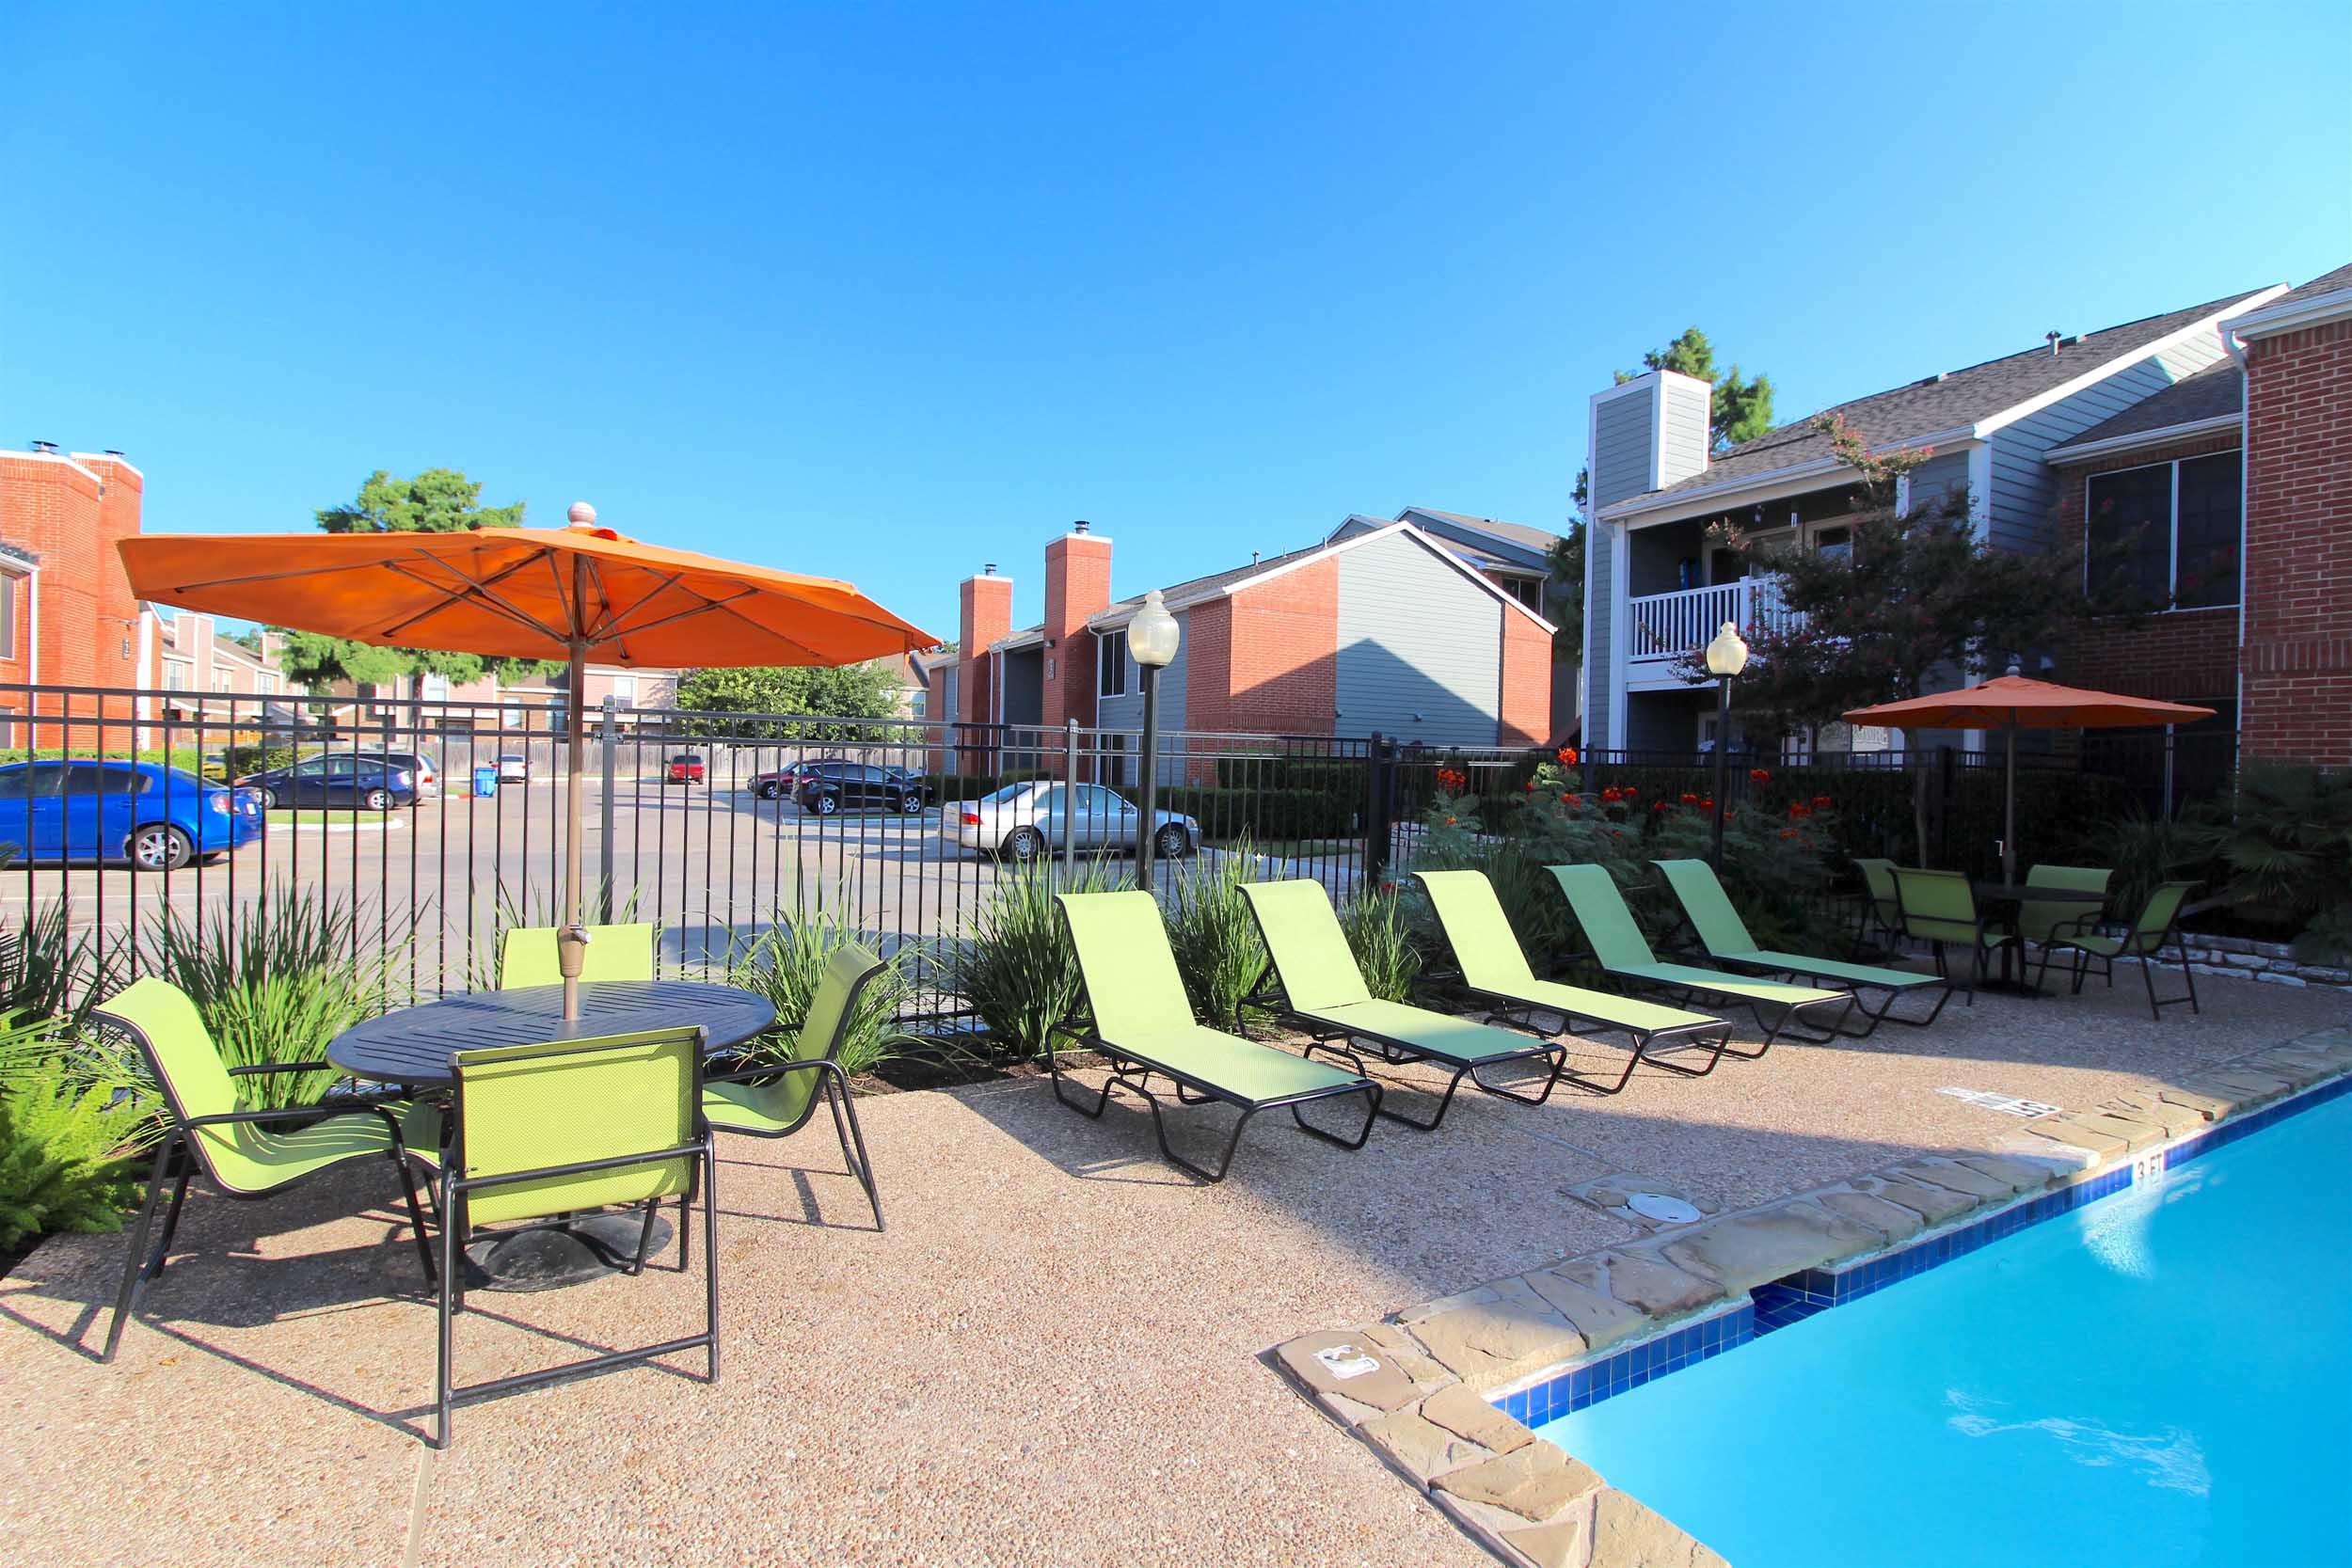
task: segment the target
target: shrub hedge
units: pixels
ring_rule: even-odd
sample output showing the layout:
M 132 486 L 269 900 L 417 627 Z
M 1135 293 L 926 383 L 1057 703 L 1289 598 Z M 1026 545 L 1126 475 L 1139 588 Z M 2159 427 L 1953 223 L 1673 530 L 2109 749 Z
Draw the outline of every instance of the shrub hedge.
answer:
M 1355 803 L 1313 788 L 1238 788 L 1182 785 L 1158 790 L 1155 802 L 1159 808 L 1195 817 L 1207 839 L 1226 839 L 1245 833 L 1261 840 L 1282 840 L 1340 835 L 1357 832 L 1359 814 Z

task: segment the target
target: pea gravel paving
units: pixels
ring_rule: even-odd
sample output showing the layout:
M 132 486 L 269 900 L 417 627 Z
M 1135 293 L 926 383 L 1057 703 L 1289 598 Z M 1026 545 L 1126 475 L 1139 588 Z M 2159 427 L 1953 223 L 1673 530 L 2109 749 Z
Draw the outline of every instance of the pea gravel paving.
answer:
M 56 1237 L 0 1280 L 0 1373 L 14 1420 L 0 1469 L 7 1560 L 53 1564 L 339 1563 L 1485 1564 L 1486 1553 L 1288 1386 L 1264 1358 L 1274 1344 L 1647 1234 L 1566 1191 L 1626 1171 L 1661 1178 L 1728 1210 L 1916 1156 L 1992 1150 L 2018 1122 L 1935 1090 L 1959 1085 L 2080 1108 L 2352 1017 L 2344 997 L 2289 988 L 2208 981 L 2205 1014 L 2150 1022 L 2136 986 L 2037 1003 L 1986 996 L 1927 1031 L 1884 1028 L 1871 1041 L 1787 1045 L 1692 1082 L 1645 1070 L 1615 1100 L 1564 1091 L 1535 1111 L 1466 1094 L 1434 1135 L 1383 1124 L 1354 1157 L 1259 1118 L 1226 1185 L 1201 1188 L 1159 1163 L 1139 1109 L 1085 1121 L 1032 1080 L 861 1101 L 891 1229 L 877 1235 L 821 1122 L 787 1144 L 726 1140 L 720 1175 L 723 1377 L 713 1389 L 679 1368 L 633 1369 L 461 1409 L 452 1449 L 428 1453 L 434 1319 L 384 1166 L 349 1168 L 271 1203 L 199 1196 L 113 1367 L 94 1362 L 121 1256 L 119 1237 Z M 477 1294 L 459 1326 L 460 1374 L 470 1379 L 690 1330 L 699 1310 L 701 1262 L 530 1297 Z M 1223 1112 L 1180 1112 L 1197 1149 Z M 1615 1053 L 1579 1042 L 1576 1059 L 1597 1069 Z M 1430 1083 L 1420 1069 L 1378 1069 L 1392 1082 Z

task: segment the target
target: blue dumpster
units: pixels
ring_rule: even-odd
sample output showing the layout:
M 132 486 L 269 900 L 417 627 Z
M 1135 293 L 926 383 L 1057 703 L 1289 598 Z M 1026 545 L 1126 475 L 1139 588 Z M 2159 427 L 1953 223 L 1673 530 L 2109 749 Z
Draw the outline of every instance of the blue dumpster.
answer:
M 473 770 L 472 794 L 479 798 L 495 797 L 498 791 L 499 772 L 496 765 L 477 765 Z

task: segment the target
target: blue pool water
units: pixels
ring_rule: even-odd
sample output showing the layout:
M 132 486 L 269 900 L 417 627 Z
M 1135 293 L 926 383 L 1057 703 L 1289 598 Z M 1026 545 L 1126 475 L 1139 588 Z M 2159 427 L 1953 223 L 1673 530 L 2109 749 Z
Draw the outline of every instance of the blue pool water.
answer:
M 1742 1568 L 2013 1568 L 2032 1564 L 2297 1568 L 2352 1563 L 2352 1096 L 2298 1115 L 2146 1181 L 1891 1287 L 1549 1423 L 1542 1433 Z

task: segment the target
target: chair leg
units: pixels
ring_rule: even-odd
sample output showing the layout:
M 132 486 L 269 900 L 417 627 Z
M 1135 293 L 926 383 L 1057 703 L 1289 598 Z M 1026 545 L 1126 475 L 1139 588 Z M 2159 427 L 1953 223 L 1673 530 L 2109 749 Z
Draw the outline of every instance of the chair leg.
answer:
M 2201 1009 L 2198 1001 L 2193 974 L 2187 955 L 2185 939 L 2176 933 L 2181 957 L 2180 961 L 2187 992 L 2187 998 L 2193 1014 L 2201 1014 Z
M 420 1205 L 414 1170 L 401 1149 L 396 1146 L 390 1156 L 402 1177 L 406 1208 L 409 1215 L 414 1239 L 427 1283 L 436 1283 L 437 1272 L 423 1215 Z
M 689 1238 L 691 1230 L 691 1218 L 701 1183 L 702 1173 L 700 1164 L 689 1164 L 689 1190 L 680 1199 L 678 1271 L 682 1274 L 688 1271 L 690 1257 Z M 658 1209 L 658 1199 L 653 1206 Z
M 2143 953 L 2137 958 L 2153 1018 L 2161 1022 L 2161 1012 L 2153 983 L 2153 970 L 2155 966 L 2149 955 Z
M 450 1441 L 453 1415 L 453 1320 L 456 1310 L 455 1283 L 458 1266 L 454 1244 L 458 1227 L 451 1222 L 454 1212 L 455 1196 L 450 1189 L 448 1177 L 444 1178 L 440 1206 L 444 1220 L 440 1232 L 440 1264 L 438 1285 L 437 1373 L 436 1398 L 437 1423 L 434 1448 L 445 1449 Z
M 707 1366 L 708 1382 L 716 1383 L 720 1370 L 718 1257 L 716 1241 L 715 1141 L 707 1139 L 701 1160 L 704 1170 L 701 1196 L 705 1234 L 707 1323 L 709 1341 Z
M 646 1200 L 639 1247 L 633 1262 L 627 1272 L 633 1276 L 641 1275 L 647 1262 L 660 1210 L 660 1198 Z M 685 1217 L 682 1212 L 681 1224 Z
M 157 1154 L 146 1198 L 133 1232 L 127 1253 L 125 1269 L 101 1361 L 110 1363 L 116 1356 L 124 1329 L 135 1308 L 140 1284 L 145 1276 L 149 1239 L 172 1157 L 181 1140 L 176 1131 L 167 1136 Z
M 878 1196 L 878 1185 L 863 1138 L 852 1098 L 849 1092 L 846 1075 L 836 1072 L 824 1075 L 824 1086 L 845 1160 L 865 1189 L 873 1212 L 878 1232 L 885 1228 Z M 837 1100 L 835 1077 L 839 1078 Z

